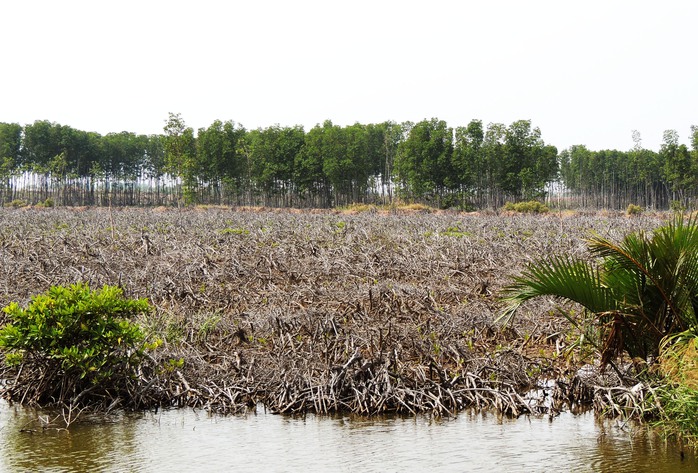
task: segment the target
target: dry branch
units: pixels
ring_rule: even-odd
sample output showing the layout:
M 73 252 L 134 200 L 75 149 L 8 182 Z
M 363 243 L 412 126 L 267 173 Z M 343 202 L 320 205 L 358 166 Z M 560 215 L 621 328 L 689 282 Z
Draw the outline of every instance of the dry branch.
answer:
M 493 326 L 500 307 L 495 294 L 529 260 L 544 253 L 586 254 L 584 239 L 593 230 L 614 237 L 659 223 L 654 217 L 584 216 L 577 218 L 451 214 L 367 214 L 240 212 L 222 209 L 169 211 L 147 209 L 73 210 L 59 208 L 39 210 L 0 209 L 0 304 L 16 301 L 22 304 L 52 285 L 86 282 L 93 286 L 120 285 L 129 297 L 148 297 L 156 312 L 141 322 L 153 337 L 166 341 L 129 387 L 134 399 L 104 399 L 105 406 L 189 406 L 233 413 L 262 402 L 271 411 L 285 413 L 350 411 L 362 414 L 429 412 L 448 416 L 468 407 L 492 407 L 512 415 L 540 411 L 543 401 L 533 401 L 524 394 L 575 371 L 563 357 L 552 357 L 570 327 L 562 318 L 552 315 L 552 300 L 530 305 L 515 326 L 504 332 Z M 32 403 L 31 392 L 11 380 L 20 375 L 3 367 L 4 395 L 18 402 Z M 568 380 L 555 392 L 558 400 L 587 403 L 598 397 Z M 42 373 L 19 373 L 41 382 Z M 609 391 L 606 397 L 626 396 L 625 392 Z

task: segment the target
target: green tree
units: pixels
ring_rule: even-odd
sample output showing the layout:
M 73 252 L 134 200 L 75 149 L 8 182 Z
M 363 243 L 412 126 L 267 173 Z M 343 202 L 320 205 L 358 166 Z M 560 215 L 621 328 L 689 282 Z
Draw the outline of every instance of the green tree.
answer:
M 185 203 L 192 203 L 196 202 L 198 186 L 198 182 L 195 141 L 193 129 L 186 125 L 180 114 L 176 114 L 170 113 L 164 129 L 165 133 L 164 141 L 165 161 L 165 168 L 166 172 L 175 178 L 181 179 L 183 190 L 183 198 Z
M 628 203 L 634 203 L 646 208 L 658 208 L 662 206 L 661 199 L 662 189 L 660 161 L 660 157 L 656 152 L 643 148 L 639 132 L 635 131 L 633 133 L 634 148 L 628 153 L 628 159 L 630 164 L 629 179 L 629 184 L 633 189 L 628 199 Z
M 659 154 L 663 164 L 662 171 L 666 186 L 669 199 L 675 201 L 679 201 L 686 208 L 691 194 L 697 183 L 695 175 L 692 171 L 694 168 L 689 150 L 685 145 L 679 143 L 679 134 L 674 130 L 666 130 L 663 135 L 663 142 L 661 146 Z
M 207 128 L 202 128 L 198 130 L 196 141 L 196 160 L 195 173 L 209 186 L 212 197 L 217 201 L 223 199 L 225 194 L 239 195 L 245 187 L 249 177 L 246 161 L 241 150 L 241 144 L 247 133 L 244 127 L 232 121 L 223 122 L 216 120 Z
M 489 123 L 486 130 L 482 147 L 482 157 L 484 164 L 484 182 L 486 183 L 487 195 L 485 206 L 499 208 L 504 204 L 507 199 L 503 191 L 503 182 L 506 176 L 506 170 L 502 165 L 502 160 L 505 154 L 505 142 L 507 130 L 504 124 L 497 123 Z
M 265 194 L 267 199 L 274 199 L 274 205 L 290 205 L 294 186 L 294 163 L 304 144 L 305 132 L 301 126 L 291 127 L 283 127 L 277 125 L 266 128 L 250 131 L 246 138 L 249 148 L 253 178 L 256 184 Z M 281 202 L 276 201 L 280 196 Z
M 483 195 L 487 188 L 486 174 L 487 174 L 486 164 L 482 150 L 485 136 L 482 121 L 473 119 L 466 127 L 458 127 L 455 131 L 455 141 L 453 159 L 453 167 L 465 198 L 474 198 L 481 206 L 483 201 Z
M 4 200 L 10 201 L 13 200 L 13 178 L 19 174 L 19 168 L 21 161 L 21 150 L 22 128 L 19 124 L 9 123 L 0 123 L 0 187 Z
M 13 123 L 0 123 L 0 158 L 9 158 L 14 162 L 19 164 L 21 159 L 22 133 L 22 128 L 19 124 Z
M 334 201 L 335 205 L 347 204 L 353 202 L 363 201 L 368 186 L 368 180 L 371 170 L 369 143 L 369 137 L 367 127 L 358 123 L 343 128 L 332 124 L 328 121 L 324 124 L 323 143 L 323 170 L 331 185 L 334 193 Z
M 433 118 L 429 120 L 424 120 L 415 124 L 410 130 L 406 139 L 400 143 L 395 163 L 395 175 L 403 195 L 408 198 L 421 199 L 428 198 L 432 196 L 442 197 L 445 191 L 455 189 L 458 183 L 454 176 L 452 161 L 453 147 L 453 131 L 444 121 Z
M 120 133 L 111 133 L 102 137 L 102 158 L 98 160 L 100 167 L 110 179 L 125 180 L 136 180 L 146 166 L 146 149 L 148 145 L 146 136 L 123 131 Z M 90 171 L 85 171 L 86 175 Z
M 522 120 L 512 123 L 505 131 L 504 148 L 500 163 L 499 180 L 501 190 L 507 195 L 517 200 L 529 200 L 544 197 L 546 185 L 556 179 L 558 174 L 557 161 L 557 148 L 546 146 L 541 137 L 540 129 L 532 126 L 530 120 Z
M 294 178 L 300 197 L 307 203 L 324 207 L 331 205 L 331 190 L 328 179 L 324 170 L 324 137 L 327 129 L 334 126 L 327 120 L 323 126 L 317 125 L 306 133 L 303 146 L 294 161 Z
M 380 156 L 379 160 L 380 164 L 377 169 L 377 173 L 380 177 L 381 196 L 389 202 L 392 202 L 393 192 L 393 183 L 394 185 L 393 173 L 394 165 L 400 144 L 403 139 L 404 132 L 408 125 L 391 122 L 384 122 L 378 126 L 382 135 L 382 144 L 379 152 Z
M 165 161 L 164 140 L 161 134 L 147 135 L 143 138 L 145 146 L 142 173 L 145 178 L 161 178 L 165 173 Z
M 60 125 L 46 121 L 36 121 L 33 124 L 24 126 L 24 151 L 23 156 L 25 165 L 25 169 L 41 173 L 45 172 L 51 159 L 58 155 L 63 151 L 61 142 L 60 129 Z

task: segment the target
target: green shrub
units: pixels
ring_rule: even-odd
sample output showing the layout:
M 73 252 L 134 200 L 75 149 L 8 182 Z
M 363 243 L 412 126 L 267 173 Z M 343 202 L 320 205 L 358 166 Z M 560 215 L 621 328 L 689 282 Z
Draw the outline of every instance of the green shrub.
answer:
M 53 199 L 49 198 L 48 198 L 43 201 L 36 204 L 36 207 L 47 208 L 55 207 L 53 206 L 55 205 Z
M 20 208 L 25 207 L 29 205 L 27 201 L 19 199 L 14 199 L 16 200 L 13 200 L 7 204 L 5 204 L 5 206 L 15 208 Z
M 91 290 L 87 284 L 76 284 L 69 287 L 53 286 L 45 293 L 34 297 L 25 310 L 14 302 L 3 308 L 9 322 L 0 331 L 0 348 L 5 351 L 5 364 L 18 367 L 17 381 L 3 388 L 5 396 L 34 404 L 55 404 L 72 403 L 80 399 L 104 399 L 106 393 L 117 395 L 142 361 L 146 351 L 155 347 L 144 342 L 145 338 L 141 328 L 128 319 L 149 311 L 149 303 L 143 299 L 134 300 L 125 298 L 120 287 L 106 286 L 99 290 Z
M 522 213 L 547 213 L 550 209 L 545 205 L 540 202 L 536 201 L 529 201 L 525 202 L 519 202 L 517 203 L 507 202 L 504 207 L 504 210 L 508 211 L 512 211 Z
M 682 203 L 680 200 L 672 200 L 670 203 L 670 210 L 674 212 L 683 212 L 687 209 L 686 208 Z
M 642 207 L 634 204 L 629 204 L 626 210 L 627 215 L 632 216 L 641 214 L 644 210 Z

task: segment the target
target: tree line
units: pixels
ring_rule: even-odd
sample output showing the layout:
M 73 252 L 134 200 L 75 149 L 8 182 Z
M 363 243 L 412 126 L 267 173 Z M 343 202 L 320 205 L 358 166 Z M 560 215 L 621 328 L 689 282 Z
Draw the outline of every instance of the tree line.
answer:
M 589 208 L 603 208 L 620 209 L 632 204 L 654 209 L 666 209 L 671 208 L 696 209 L 698 202 L 698 127 L 692 125 L 690 138 L 691 148 L 679 142 L 679 134 L 674 130 L 666 130 L 663 135 L 663 141 L 658 152 L 643 148 L 638 131 L 633 131 L 634 148 L 628 151 L 609 150 L 591 151 L 582 145 L 574 146 L 562 151 L 559 156 L 560 170 L 560 181 L 564 184 L 568 198 L 573 201 L 574 206 Z
M 570 206 L 619 208 L 631 203 L 659 209 L 677 201 L 687 206 L 696 199 L 694 181 L 698 175 L 698 131 L 693 127 L 692 151 L 678 143 L 677 132 L 667 132 L 659 153 L 641 148 L 638 135 L 633 151 L 591 151 L 580 145 L 561 151 L 543 141 L 540 129 L 523 119 L 507 125 L 473 120 L 466 126 L 452 128 L 444 121 L 435 118 L 418 122 L 336 125 L 329 120 L 306 131 L 302 126 L 273 126 L 249 130 L 232 121 L 214 121 L 209 127 L 193 130 L 179 114 L 170 114 L 161 134 L 143 135 L 125 132 L 102 135 L 47 121 L 37 121 L 31 124 L 0 123 L 0 198 L 3 204 L 15 202 L 40 203 L 49 200 L 60 205 L 185 205 L 190 204 L 253 205 L 285 207 L 330 207 L 361 203 L 417 202 L 444 208 L 472 209 L 498 208 L 508 201 L 551 199 L 553 188 L 558 202 Z

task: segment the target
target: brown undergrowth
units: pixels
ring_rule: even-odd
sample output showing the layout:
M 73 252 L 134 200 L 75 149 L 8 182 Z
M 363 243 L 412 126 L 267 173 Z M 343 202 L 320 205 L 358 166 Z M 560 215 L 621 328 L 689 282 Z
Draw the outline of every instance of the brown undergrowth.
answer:
M 582 254 L 587 250 L 583 239 L 593 231 L 612 237 L 657 225 L 657 217 L 588 216 L 510 216 L 427 213 L 240 212 L 223 208 L 188 210 L 138 209 L 55 209 L 0 210 L 0 304 L 16 301 L 22 305 L 51 286 L 86 282 L 92 286 L 117 285 L 130 297 L 148 298 L 155 310 L 140 323 L 152 339 L 161 338 L 164 344 L 151 355 L 133 386 L 131 400 L 104 400 L 108 406 L 193 406 L 219 412 L 237 412 L 260 403 L 273 412 L 290 413 L 348 411 L 363 414 L 427 412 L 447 416 L 467 407 L 491 407 L 511 415 L 560 409 L 562 403 L 593 402 L 587 391 L 558 383 L 554 402 L 548 393 L 531 396 L 553 380 L 569 379 L 587 359 L 564 353 L 570 342 L 570 328 L 562 317 L 554 316 L 552 300 L 529 305 L 515 325 L 502 330 L 494 324 L 501 308 L 496 293 L 529 261 L 544 254 Z M 15 402 L 17 372 L 4 366 L 3 392 Z

